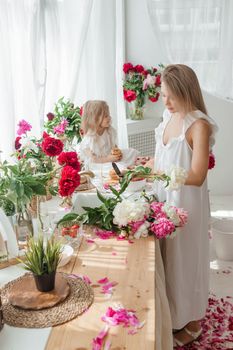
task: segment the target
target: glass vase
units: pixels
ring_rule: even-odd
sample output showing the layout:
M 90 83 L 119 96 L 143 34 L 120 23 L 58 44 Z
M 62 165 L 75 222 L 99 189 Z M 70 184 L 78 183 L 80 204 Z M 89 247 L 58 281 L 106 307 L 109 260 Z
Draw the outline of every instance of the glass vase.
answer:
M 15 214 L 14 222 L 17 239 L 19 243 L 26 243 L 27 239 L 31 236 L 33 236 L 33 229 L 32 218 L 28 210 L 25 210 L 25 211 L 18 213 Z
M 133 102 L 129 103 L 129 118 L 132 120 L 143 120 L 144 118 L 144 106 L 139 106 L 135 101 L 131 101 Z

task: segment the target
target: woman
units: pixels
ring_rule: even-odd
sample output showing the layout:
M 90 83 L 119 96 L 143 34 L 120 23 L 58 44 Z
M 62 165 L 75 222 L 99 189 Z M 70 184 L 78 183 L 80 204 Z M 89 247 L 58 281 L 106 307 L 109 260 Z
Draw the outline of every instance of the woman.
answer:
M 215 122 L 208 116 L 197 77 L 193 70 L 185 65 L 178 64 L 167 66 L 162 75 L 161 93 L 166 108 L 163 115 L 163 120 L 156 130 L 156 140 L 155 171 L 161 170 L 167 173 L 174 166 L 184 168 L 188 174 L 184 185 L 177 191 L 166 190 L 161 183 L 154 184 L 160 201 L 166 200 L 171 205 L 184 208 L 188 213 L 188 223 L 174 239 L 166 239 L 161 244 L 161 251 L 164 264 L 167 294 L 171 313 L 173 327 L 176 331 L 173 337 L 175 346 L 186 345 L 201 336 L 201 327 L 200 320 L 204 317 L 208 303 L 209 280 L 209 247 L 208 236 L 209 204 L 207 182 L 208 163 L 210 150 L 214 143 L 214 135 L 217 130 Z

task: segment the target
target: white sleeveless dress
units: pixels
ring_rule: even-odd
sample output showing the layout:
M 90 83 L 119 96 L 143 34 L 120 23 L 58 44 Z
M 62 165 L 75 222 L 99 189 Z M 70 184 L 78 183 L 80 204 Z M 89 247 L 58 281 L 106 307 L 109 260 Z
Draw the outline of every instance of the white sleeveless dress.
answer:
M 155 190 L 160 201 L 166 200 L 168 204 L 183 208 L 188 212 L 188 222 L 173 239 L 165 239 L 161 241 L 161 251 L 164 265 L 166 280 L 166 288 L 171 314 L 173 328 L 180 329 L 193 320 L 199 320 L 205 316 L 208 301 L 209 283 L 209 247 L 208 228 L 210 211 L 209 210 L 209 201 L 207 183 L 206 179 L 201 187 L 183 185 L 179 191 L 169 191 L 165 189 L 163 183 L 155 182 Z M 164 110 L 163 120 L 155 131 L 156 142 L 155 163 L 155 170 L 161 170 L 168 172 L 172 165 L 182 167 L 188 171 L 191 166 L 192 150 L 186 139 L 185 134 L 188 129 L 197 119 L 202 118 L 209 122 L 212 127 L 212 134 L 210 138 L 210 149 L 214 143 L 214 135 L 218 128 L 214 121 L 202 112 L 197 110 L 186 115 L 184 119 L 182 132 L 180 136 L 171 139 L 167 145 L 164 145 L 163 138 L 164 131 L 171 117 L 170 111 Z

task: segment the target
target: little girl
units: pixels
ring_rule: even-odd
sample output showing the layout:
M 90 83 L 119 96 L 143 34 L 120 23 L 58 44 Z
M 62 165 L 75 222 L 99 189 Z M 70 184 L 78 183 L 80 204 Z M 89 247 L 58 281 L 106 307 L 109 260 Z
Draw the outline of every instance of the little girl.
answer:
M 121 151 L 116 145 L 116 141 L 117 137 L 115 129 L 111 125 L 111 119 L 108 105 L 105 101 L 95 100 L 90 100 L 85 103 L 83 107 L 82 123 L 81 127 L 83 131 L 84 135 L 80 145 L 80 156 L 87 166 L 91 163 L 99 163 L 118 162 L 122 160 L 127 165 L 134 163 L 139 152 L 132 149 Z

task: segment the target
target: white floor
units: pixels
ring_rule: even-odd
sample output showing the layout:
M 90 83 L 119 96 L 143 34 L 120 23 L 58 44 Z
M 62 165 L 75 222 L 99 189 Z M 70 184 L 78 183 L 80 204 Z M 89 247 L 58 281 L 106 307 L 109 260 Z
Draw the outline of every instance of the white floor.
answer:
M 214 239 L 210 239 L 210 291 L 219 297 L 233 296 L 233 261 L 226 261 L 218 259 L 215 249 L 214 243 Z M 233 196 L 210 196 L 210 205 L 211 211 L 212 223 L 216 220 L 225 218 L 229 219 L 233 219 Z M 232 237 L 233 240 L 233 234 Z

